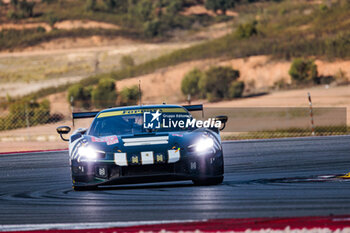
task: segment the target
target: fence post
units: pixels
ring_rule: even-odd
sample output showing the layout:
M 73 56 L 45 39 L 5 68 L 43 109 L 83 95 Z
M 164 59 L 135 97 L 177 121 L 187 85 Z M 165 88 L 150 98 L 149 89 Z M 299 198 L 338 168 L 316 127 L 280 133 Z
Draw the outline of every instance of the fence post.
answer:
M 73 103 L 74 101 L 74 97 L 72 96 L 70 96 L 71 111 L 72 115 L 72 125 L 74 129 L 74 121 L 73 117 L 74 107 Z
M 314 137 L 315 133 L 315 128 L 314 124 L 313 113 L 312 102 L 310 93 L 308 91 L 308 99 L 309 103 L 310 117 L 312 130 L 312 134 Z
M 28 109 L 28 105 L 26 102 L 25 107 L 25 111 L 26 125 L 29 130 L 30 125 L 29 120 Z

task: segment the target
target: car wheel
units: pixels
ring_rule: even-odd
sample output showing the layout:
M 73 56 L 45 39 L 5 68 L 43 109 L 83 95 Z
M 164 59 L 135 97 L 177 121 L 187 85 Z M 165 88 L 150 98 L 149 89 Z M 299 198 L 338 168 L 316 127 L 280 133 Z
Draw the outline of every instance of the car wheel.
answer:
M 73 190 L 76 191 L 87 191 L 96 190 L 97 188 L 97 186 L 73 186 Z
M 205 185 L 203 186 L 208 185 L 217 185 L 222 183 L 224 178 L 223 176 L 219 177 L 211 178 L 202 179 L 198 179 L 192 180 L 195 185 L 202 185 L 200 186 Z

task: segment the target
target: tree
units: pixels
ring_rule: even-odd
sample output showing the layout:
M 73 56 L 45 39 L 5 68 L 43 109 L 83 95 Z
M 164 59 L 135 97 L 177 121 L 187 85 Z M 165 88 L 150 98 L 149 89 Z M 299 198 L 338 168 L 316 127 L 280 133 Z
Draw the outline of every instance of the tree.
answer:
M 135 62 L 134 64 L 134 60 L 132 56 L 128 55 L 124 55 L 120 60 L 120 64 L 123 69 L 126 68 L 134 66 Z
M 214 101 L 219 100 L 225 98 L 229 98 L 228 92 L 229 90 L 230 84 L 238 79 L 241 73 L 237 70 L 232 69 L 231 67 L 215 66 L 216 67 L 212 67 L 206 72 L 204 77 L 200 79 L 199 83 L 199 87 L 210 101 Z
M 85 6 L 85 10 L 88 11 L 94 11 L 96 7 L 96 0 L 86 0 Z
M 243 39 L 246 38 L 250 38 L 250 37 L 258 34 L 257 25 L 257 21 L 253 21 L 253 22 L 245 24 L 240 24 L 235 33 L 235 35 L 239 38 Z
M 318 81 L 317 78 L 318 77 L 317 66 L 314 62 L 313 60 L 299 58 L 295 59 L 294 59 L 290 68 L 289 73 L 293 82 L 297 84 L 315 83 Z
M 139 89 L 137 85 L 135 85 L 129 88 L 123 88 L 121 92 L 120 93 L 120 105 L 124 106 L 129 105 L 136 105 L 139 99 L 140 94 Z
M 169 4 L 166 9 L 167 13 L 171 15 L 175 15 L 182 10 L 183 6 L 183 0 L 172 0 Z
M 35 4 L 35 2 L 27 2 L 26 0 L 22 0 L 19 4 L 20 10 L 21 10 L 24 17 L 33 17 L 33 12 Z
M 216 13 L 219 10 L 223 11 L 222 12 L 222 14 L 226 15 L 226 11 L 229 9 L 234 8 L 235 4 L 238 0 L 206 0 L 205 3 L 205 5 L 206 9 L 211 10 L 212 10 Z
M 199 69 L 195 68 L 186 74 L 182 81 L 181 86 L 181 90 L 183 94 L 188 95 L 190 94 L 193 97 L 197 97 L 201 94 L 198 84 L 200 80 L 204 75 Z
M 18 4 L 18 0 L 10 0 L 10 4 L 16 7 Z
M 154 9 L 153 2 L 148 0 L 142 0 L 138 2 L 136 6 L 136 13 L 140 20 L 143 21 L 148 21 L 152 19 L 154 15 L 152 14 L 155 13 Z
M 230 86 L 229 88 L 228 97 L 231 98 L 238 98 L 242 96 L 245 86 L 244 82 L 240 81 L 233 81 Z
M 117 1 L 115 0 L 103 0 L 104 3 L 109 10 L 111 10 L 115 8 L 117 4 Z
M 92 101 L 95 107 L 100 108 L 111 107 L 115 105 L 117 97 L 116 87 L 114 79 L 106 78 L 104 79 L 100 79 L 100 80 L 97 86 L 92 92 Z
M 84 87 L 80 84 L 74 84 L 76 85 L 72 85 L 68 90 L 68 100 L 70 103 L 72 99 L 73 100 L 72 105 L 78 107 L 80 107 L 89 108 L 91 104 L 91 96 L 92 88 L 91 86 L 85 87 Z

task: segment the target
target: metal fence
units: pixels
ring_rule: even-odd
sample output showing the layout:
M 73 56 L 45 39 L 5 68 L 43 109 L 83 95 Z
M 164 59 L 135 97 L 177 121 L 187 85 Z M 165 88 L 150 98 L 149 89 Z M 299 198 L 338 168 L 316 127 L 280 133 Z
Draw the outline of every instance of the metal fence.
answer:
M 228 115 L 228 122 L 226 127 L 222 132 L 223 139 L 249 139 L 268 138 L 291 137 L 333 135 L 343 135 L 348 134 L 349 127 L 347 125 L 347 108 L 314 108 L 312 118 L 310 117 L 310 108 L 205 108 L 203 112 L 193 112 L 194 117 L 198 119 L 205 119 L 212 118 L 219 115 Z M 72 126 L 71 110 L 67 110 L 66 113 L 52 113 L 50 110 L 50 105 L 46 103 L 24 103 L 0 110 L 0 142 L 3 141 L 58 141 L 60 140 L 56 132 L 56 127 L 60 125 L 65 125 Z M 75 121 L 75 128 L 88 127 L 93 119 L 85 119 Z M 76 109 L 72 111 L 84 111 L 84 109 Z

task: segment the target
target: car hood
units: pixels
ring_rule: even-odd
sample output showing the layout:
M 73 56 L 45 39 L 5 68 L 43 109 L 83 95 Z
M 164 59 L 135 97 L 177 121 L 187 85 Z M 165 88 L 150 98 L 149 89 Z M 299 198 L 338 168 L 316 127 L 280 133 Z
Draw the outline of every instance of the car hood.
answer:
M 152 150 L 156 149 L 159 150 L 185 148 L 194 143 L 197 139 L 203 135 L 209 134 L 213 134 L 213 131 L 200 129 L 195 131 L 185 132 L 181 131 L 175 132 L 166 132 L 154 133 L 136 134 L 118 135 L 114 135 L 103 137 L 98 137 L 86 135 L 83 136 L 86 142 L 97 150 L 108 152 L 127 152 L 138 151 L 147 149 Z

